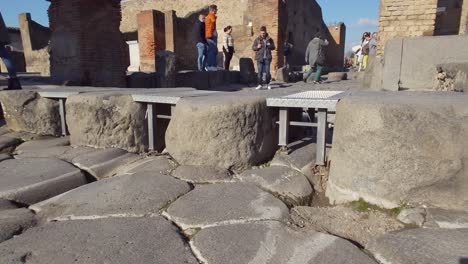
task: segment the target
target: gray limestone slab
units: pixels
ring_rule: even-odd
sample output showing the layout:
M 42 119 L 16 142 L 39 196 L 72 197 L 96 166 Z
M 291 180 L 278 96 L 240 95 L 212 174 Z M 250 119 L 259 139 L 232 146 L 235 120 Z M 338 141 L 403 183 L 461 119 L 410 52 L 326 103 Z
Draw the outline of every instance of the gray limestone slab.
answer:
M 123 167 L 118 173 L 132 174 L 134 173 L 149 172 L 165 174 L 168 174 L 175 168 L 176 164 L 167 156 L 157 156 L 153 157 L 149 157 L 138 160 L 134 162 Z
M 80 170 L 68 163 L 57 159 L 33 158 L 35 159 L 13 159 L 0 162 L 0 198 L 11 200 L 24 204 L 32 204 L 49 198 L 87 183 L 86 177 Z
M 0 244 L 0 263 L 8 264 L 29 262 L 34 263 L 60 264 L 65 263 L 90 264 L 112 263 L 116 264 L 135 263 L 149 263 L 170 264 L 179 263 L 194 264 L 198 263 L 196 259 L 191 252 L 189 246 L 184 242 L 175 226 L 161 217 L 151 217 L 149 218 L 112 218 L 93 220 L 84 220 L 57 222 L 30 229 L 21 235 Z
M 115 148 L 111 148 L 109 149 L 103 149 L 89 153 L 85 153 L 74 158 L 71 161 L 75 166 L 87 172 L 93 176 L 97 179 L 101 179 L 113 176 L 120 173 L 118 171 L 126 165 L 136 161 L 142 157 L 135 154 L 129 153 L 124 150 Z
M 289 212 L 288 208 L 277 198 L 253 185 L 236 183 L 221 183 L 223 184 L 201 185 L 196 186 L 194 190 L 183 196 L 173 203 L 170 206 L 164 214 L 168 217 L 184 230 L 192 228 L 205 227 L 259 220 L 272 220 L 287 221 Z
M 294 169 L 299 171 L 303 171 L 306 167 L 312 163 L 316 164 L 315 163 L 316 151 L 316 144 L 312 143 L 312 139 L 306 138 L 306 139 L 293 142 L 288 145 L 289 153 L 281 152 L 282 151 L 277 152 L 273 159 L 270 163 L 270 165 L 275 166 L 283 166 L 290 167 Z
M 0 154 L 0 162 L 6 160 L 13 158 L 8 154 Z
M 435 227 L 451 229 L 468 228 L 468 212 L 459 210 L 449 210 L 437 208 L 426 208 L 426 217 L 424 227 Z
M 22 144 L 16 148 L 16 153 L 19 154 L 30 151 L 41 150 L 42 150 L 53 147 L 64 146 L 68 146 L 70 145 L 70 141 L 68 136 L 66 137 L 49 137 L 41 138 L 34 140 L 28 141 Z
M 252 183 L 278 196 L 283 201 L 290 206 L 305 205 L 309 205 L 311 201 L 313 193 L 314 192 L 312 186 L 304 175 L 298 171 L 287 167 L 279 166 L 271 166 L 266 168 L 247 170 L 236 177 L 243 182 Z
M 280 264 L 284 263 L 295 264 L 311 263 L 318 264 L 375 264 L 377 263 L 351 243 L 343 239 L 310 230 L 296 230 L 276 221 L 259 222 L 213 227 L 201 230 L 195 236 L 191 243 L 194 251 L 204 263 L 214 263 L 233 264 L 244 263 L 267 264 Z
M 0 211 L 12 209 L 16 209 L 19 207 L 17 206 L 11 201 L 3 199 L 0 199 Z
M 71 146 L 57 146 L 48 148 L 40 149 L 33 149 L 25 151 L 16 151 L 17 155 L 15 155 L 15 158 L 21 159 L 26 158 L 55 158 L 62 159 L 63 155 L 64 155 L 73 148 L 69 147 Z
M 225 169 L 208 166 L 206 166 L 180 165 L 182 166 L 177 167 L 172 174 L 173 176 L 182 180 L 197 184 L 208 183 L 213 183 L 232 182 L 233 178 L 229 171 Z
M 0 136 L 5 135 L 3 134 L 7 134 L 11 132 L 8 128 L 4 123 L 1 123 L 4 121 L 0 121 Z
M 425 216 L 426 212 L 424 208 L 408 208 L 410 209 L 405 209 L 400 212 L 397 217 L 397 219 L 403 223 L 407 224 L 414 225 L 421 227 L 424 224 L 425 220 Z
M 294 224 L 317 231 L 331 234 L 354 241 L 362 245 L 366 245 L 371 238 L 395 231 L 402 230 L 405 226 L 395 219 L 383 212 L 372 210 L 362 212 L 345 206 L 327 207 L 311 207 L 299 206 L 291 209 L 291 219 Z
M 36 204 L 29 206 L 41 219 L 49 221 L 53 220 L 80 219 L 92 219 L 108 217 L 131 217 L 158 214 L 160 210 L 170 203 L 191 190 L 190 185 L 185 182 L 172 177 L 154 172 L 143 172 L 130 175 L 123 175 L 97 181 Z
M 16 209 L 4 210 L 0 211 L 0 242 L 7 240 L 27 229 L 35 225 L 36 225 L 36 218 L 34 214 L 29 210 L 24 208 Z
M 13 137 L 11 137 L 7 135 L 2 135 L 4 136 L 0 136 L 0 152 L 6 151 L 10 151 L 20 144 L 21 144 L 22 141 L 20 139 Z
M 374 255 L 376 259 L 382 263 L 403 264 L 424 264 L 428 263 L 461 264 L 465 263 L 468 258 L 468 229 L 441 229 L 419 228 L 417 229 L 411 229 L 396 233 L 390 233 L 376 238 L 370 241 L 366 248 L 370 252 Z

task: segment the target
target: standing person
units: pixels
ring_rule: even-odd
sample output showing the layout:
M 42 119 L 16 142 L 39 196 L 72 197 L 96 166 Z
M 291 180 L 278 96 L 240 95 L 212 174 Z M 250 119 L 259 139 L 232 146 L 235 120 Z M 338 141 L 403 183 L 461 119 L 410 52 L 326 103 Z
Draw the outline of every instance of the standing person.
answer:
M 231 26 L 227 26 L 224 30 L 223 47 L 224 59 L 225 57 L 224 65 L 224 69 L 229 71 L 230 66 L 230 62 L 235 52 L 234 47 L 234 40 L 232 36 L 232 28 Z
M 3 20 L 1 13 L 0 14 L 0 56 L 4 63 L 7 69 L 9 77 L 8 82 L 8 86 L 5 90 L 17 90 L 21 89 L 21 86 L 16 74 L 16 68 L 12 59 L 6 47 L 6 45 L 11 43 L 8 33 L 7 29 Z
M 200 14 L 198 19 L 195 24 L 194 32 L 195 34 L 196 45 L 198 52 L 198 57 L 197 62 L 199 72 L 200 71 L 205 71 L 206 62 L 207 48 L 208 44 L 206 40 L 205 33 L 205 16 L 204 14 Z
M 262 26 L 260 29 L 260 36 L 256 38 L 253 44 L 252 48 L 255 53 L 255 58 L 257 62 L 258 74 L 258 81 L 259 85 L 255 89 L 259 90 L 263 88 L 263 72 L 265 72 L 266 76 L 265 82 L 267 86 L 268 90 L 271 90 L 271 84 L 270 86 L 271 76 L 270 69 L 272 58 L 272 50 L 275 50 L 275 45 L 273 39 L 269 37 L 266 27 Z
M 292 52 L 293 44 L 290 43 L 288 39 L 287 38 L 284 44 L 284 65 L 285 67 L 289 67 L 289 56 L 290 56 Z
M 309 70 L 304 77 L 304 82 L 307 82 L 308 77 L 309 77 L 315 69 L 316 71 L 314 78 L 314 84 L 321 84 L 321 75 L 323 67 L 325 63 L 325 52 L 324 47 L 329 44 L 328 40 L 323 40 L 321 32 L 317 32 L 315 36 L 309 43 L 306 50 L 305 56 L 305 60 L 310 66 Z
M 374 32 L 372 35 L 372 37 L 369 42 L 369 56 L 376 56 L 377 52 L 378 43 L 379 41 L 379 37 L 377 32 Z
M 209 9 L 209 13 L 205 19 L 205 37 L 208 44 L 207 57 L 207 70 L 212 71 L 217 71 L 217 55 L 218 51 L 217 44 L 217 39 L 218 37 L 216 29 L 217 13 L 217 5 L 210 5 Z
M 369 46 L 370 36 L 370 32 L 365 32 L 363 35 L 363 36 L 361 44 L 361 53 L 362 53 L 361 57 L 362 57 L 358 72 L 359 71 L 364 70 L 367 68 L 368 57 L 369 55 Z

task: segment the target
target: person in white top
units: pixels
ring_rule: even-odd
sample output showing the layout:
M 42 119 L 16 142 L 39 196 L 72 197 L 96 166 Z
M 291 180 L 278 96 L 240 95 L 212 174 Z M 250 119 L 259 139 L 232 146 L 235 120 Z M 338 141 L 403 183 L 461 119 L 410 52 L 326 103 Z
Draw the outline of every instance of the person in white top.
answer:
M 364 32 L 363 35 L 361 43 L 361 55 L 359 59 L 359 67 L 358 71 L 365 70 L 367 66 L 368 57 L 369 53 L 369 46 L 370 36 L 370 32 Z
M 228 71 L 229 71 L 230 65 L 231 60 L 235 52 L 234 47 L 234 40 L 232 36 L 232 28 L 231 26 L 227 26 L 224 30 L 223 44 L 224 62 L 224 69 Z

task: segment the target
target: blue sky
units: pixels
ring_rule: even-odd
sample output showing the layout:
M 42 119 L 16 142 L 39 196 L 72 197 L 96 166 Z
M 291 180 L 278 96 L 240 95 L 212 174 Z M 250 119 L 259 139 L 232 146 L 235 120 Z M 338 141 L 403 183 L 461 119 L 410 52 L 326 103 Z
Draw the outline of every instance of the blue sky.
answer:
M 338 22 L 344 22 L 347 27 L 347 40 L 346 38 L 347 50 L 358 43 L 363 32 L 368 31 L 372 32 L 377 30 L 377 25 L 379 6 L 379 0 L 317 0 L 322 8 L 324 20 L 327 24 Z M 48 25 L 47 9 L 50 2 L 43 0 L 0 0 L 0 10 L 7 26 L 18 27 L 18 13 L 29 12 L 34 20 L 39 23 L 44 25 Z

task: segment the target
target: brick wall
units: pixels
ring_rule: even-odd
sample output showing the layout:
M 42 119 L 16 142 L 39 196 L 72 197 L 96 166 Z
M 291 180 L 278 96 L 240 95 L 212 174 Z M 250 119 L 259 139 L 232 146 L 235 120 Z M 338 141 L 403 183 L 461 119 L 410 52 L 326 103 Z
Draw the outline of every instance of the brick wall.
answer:
M 122 3 L 122 22 L 120 28 L 122 32 L 127 33 L 137 31 L 136 21 L 136 17 L 139 12 L 146 10 L 158 10 L 163 12 L 171 10 L 175 10 L 178 17 L 190 17 L 192 12 L 206 8 L 212 4 L 216 4 L 219 10 L 218 31 L 229 25 L 233 26 L 240 25 L 245 23 L 244 15 L 247 10 L 247 4 L 249 0 L 237 0 L 233 1 L 229 0 L 157 0 L 159 1 L 151 0 L 128 0 Z
M 432 36 L 434 33 L 437 6 L 438 0 L 381 0 L 380 5 L 379 31 L 381 40 L 378 53 L 383 54 L 384 47 L 387 40 L 397 37 L 424 36 Z
M 334 66 L 336 67 L 340 67 L 344 65 L 344 60 L 346 31 L 346 27 L 344 23 L 337 23 L 339 24 L 328 26 L 329 35 L 328 39 L 330 43 L 327 49 L 327 57 L 326 55 L 328 65 Z
M 121 18 L 120 4 L 114 1 L 102 0 L 70 0 L 66 1 L 52 0 L 49 9 L 49 19 L 52 32 L 51 43 L 52 47 L 51 62 L 51 78 L 56 81 L 70 81 L 74 84 L 81 85 L 126 87 L 126 70 L 129 64 L 128 51 L 122 34 L 119 29 Z

